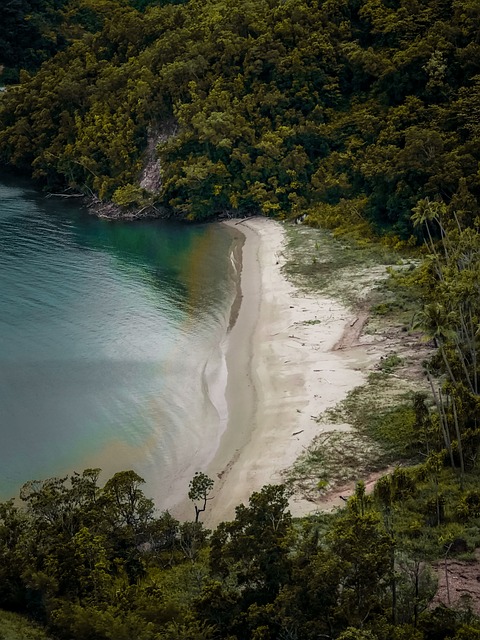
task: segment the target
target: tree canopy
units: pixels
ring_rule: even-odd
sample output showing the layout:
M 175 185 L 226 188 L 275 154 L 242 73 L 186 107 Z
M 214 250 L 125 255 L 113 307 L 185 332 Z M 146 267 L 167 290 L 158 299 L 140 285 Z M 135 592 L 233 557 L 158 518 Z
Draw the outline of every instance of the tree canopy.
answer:
M 379 231 L 392 231 L 407 239 L 414 231 L 410 215 L 421 199 L 437 199 L 472 221 L 479 212 L 480 44 L 478 40 L 479 7 L 468 0 L 428 1 L 345 0 L 341 2 L 218 0 L 183 3 L 72 0 L 45 4 L 42 15 L 58 11 L 67 43 L 37 70 L 22 72 L 20 84 L 5 92 L 0 102 L 0 160 L 29 172 L 50 188 L 66 185 L 130 206 L 143 202 L 138 186 L 148 136 L 158 142 L 162 188 L 153 194 L 173 215 L 198 220 L 224 213 L 258 212 L 275 217 L 307 213 L 311 224 L 326 224 L 347 214 L 363 219 Z
M 161 204 L 174 216 L 199 221 L 225 213 L 293 217 L 303 214 L 312 226 L 359 225 L 425 243 L 423 263 L 402 279 L 418 293 L 420 308 L 411 324 L 437 347 L 425 367 L 435 405 L 428 407 L 421 393 L 412 398 L 418 451 L 425 459 L 418 467 L 397 470 L 379 482 L 372 498 L 360 483 L 343 512 L 297 521 L 291 518 L 286 487 L 266 487 L 237 508 L 235 519 L 208 533 L 198 521 L 210 497 L 213 482 L 202 472 L 193 477 L 188 495 L 195 504 L 196 522 L 179 523 L 167 512 L 159 514 L 142 490 L 143 480 L 133 471 L 119 472 L 100 487 L 99 469 L 25 484 L 18 502 L 0 503 L 0 607 L 32 616 L 59 639 L 96 640 L 269 640 L 335 638 L 346 640 L 462 640 L 480 637 L 480 624 L 472 612 L 428 608 L 435 586 L 427 561 L 447 556 L 455 543 L 470 551 L 479 544 L 480 494 L 478 489 L 480 300 L 479 242 L 480 154 L 480 6 L 472 0 L 219 0 L 172 2 L 157 0 L 9 0 L 0 30 L 3 78 L 10 85 L 0 95 L 0 162 L 30 174 L 48 189 L 70 188 L 130 208 Z M 146 149 L 153 144 L 158 150 L 156 189 L 141 181 Z
M 478 501 L 471 491 L 462 497 L 451 483 L 458 523 L 434 523 L 425 538 L 417 536 L 418 518 L 429 518 L 430 485 L 422 468 L 398 471 L 383 480 L 375 496 L 367 496 L 361 482 L 342 512 L 294 521 L 288 509 L 288 492 L 285 486 L 267 486 L 252 495 L 247 505 L 238 505 L 234 521 L 221 523 L 211 535 L 196 522 L 179 523 L 168 512 L 156 513 L 141 489 L 142 479 L 133 471 L 118 472 L 102 486 L 98 485 L 99 469 L 89 469 L 69 477 L 28 482 L 21 491 L 21 502 L 0 503 L 0 632 L 24 638 L 46 637 L 38 626 L 30 628 L 19 619 L 1 612 L 1 608 L 26 615 L 58 640 L 131 640 L 253 640 L 316 639 L 421 640 L 472 640 L 480 631 L 480 622 L 473 614 L 442 608 L 428 608 L 436 586 L 428 561 L 451 549 L 454 536 L 471 528 L 478 517 Z

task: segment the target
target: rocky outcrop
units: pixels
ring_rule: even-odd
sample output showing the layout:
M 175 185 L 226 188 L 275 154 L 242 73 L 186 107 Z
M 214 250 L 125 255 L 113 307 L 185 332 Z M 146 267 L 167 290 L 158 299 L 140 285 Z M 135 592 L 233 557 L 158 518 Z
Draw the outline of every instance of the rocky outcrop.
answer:
M 175 121 L 171 120 L 152 127 L 148 130 L 147 145 L 144 155 L 144 165 L 139 180 L 139 186 L 148 193 L 152 202 L 136 208 L 119 206 L 110 201 L 106 202 L 102 201 L 95 196 L 91 198 L 88 204 L 89 211 L 98 217 L 113 220 L 135 220 L 149 218 L 168 218 L 168 212 L 165 207 L 153 203 L 156 195 L 160 193 L 162 184 L 161 173 L 161 162 L 158 156 L 157 149 L 158 145 L 176 134 L 177 128 Z
M 161 162 L 157 153 L 157 148 L 160 143 L 165 142 L 177 133 L 177 124 L 172 120 L 163 123 L 156 127 L 151 127 L 148 133 L 147 144 L 144 160 L 144 166 L 140 178 L 140 186 L 150 193 L 155 194 L 159 193 L 162 184 L 161 175 Z

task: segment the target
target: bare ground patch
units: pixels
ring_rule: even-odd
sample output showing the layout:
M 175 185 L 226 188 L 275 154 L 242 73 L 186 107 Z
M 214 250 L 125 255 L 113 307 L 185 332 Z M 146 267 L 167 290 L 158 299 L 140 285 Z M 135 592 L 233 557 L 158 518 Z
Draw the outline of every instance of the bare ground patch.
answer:
M 457 607 L 461 606 L 470 608 L 476 615 L 480 615 L 480 549 L 476 549 L 473 561 L 464 561 L 455 559 L 437 562 L 432 565 L 438 577 L 438 588 L 430 606 L 436 606 L 441 605 L 449 607 Z

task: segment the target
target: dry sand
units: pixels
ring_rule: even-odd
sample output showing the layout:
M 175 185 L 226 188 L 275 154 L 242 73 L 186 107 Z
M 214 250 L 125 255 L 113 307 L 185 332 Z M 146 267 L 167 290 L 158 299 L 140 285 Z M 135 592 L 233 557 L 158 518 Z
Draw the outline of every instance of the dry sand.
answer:
M 334 407 L 352 389 L 363 382 L 365 362 L 359 362 L 360 353 L 341 341 L 352 325 L 357 329 L 354 316 L 336 300 L 317 294 L 305 294 L 297 290 L 282 274 L 284 239 L 283 224 L 263 218 L 253 218 L 245 221 L 226 223 L 245 234 L 240 279 L 241 298 L 237 300 L 236 318 L 228 337 L 226 359 L 228 374 L 226 391 L 228 421 L 218 449 L 206 472 L 216 480 L 212 499 L 204 519 L 206 525 L 212 527 L 222 521 L 233 519 L 236 505 L 247 504 L 252 492 L 260 490 L 265 484 L 282 482 L 282 472 L 290 466 L 322 428 L 315 419 L 329 407 Z M 303 515 L 318 508 L 314 504 L 293 498 L 290 505 L 293 515 Z M 348 425 L 335 425 L 344 430 Z

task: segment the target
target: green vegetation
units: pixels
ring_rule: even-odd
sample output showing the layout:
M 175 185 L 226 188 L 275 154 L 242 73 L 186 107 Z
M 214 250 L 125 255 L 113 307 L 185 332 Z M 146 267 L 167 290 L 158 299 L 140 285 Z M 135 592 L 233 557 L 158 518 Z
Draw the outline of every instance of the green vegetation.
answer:
M 375 456 L 380 464 L 411 458 L 417 449 L 417 445 L 415 429 L 415 416 L 412 404 L 412 393 L 397 388 L 392 394 L 388 377 L 376 374 L 372 374 L 368 383 L 364 386 L 358 387 L 348 395 L 346 399 L 334 410 L 326 412 L 332 420 L 352 424 L 358 432 L 364 434 L 382 445 L 383 456 L 378 452 Z
M 396 330 L 423 336 L 433 346 L 425 361 L 425 388 L 392 386 L 391 381 L 407 370 L 408 357 L 394 350 L 382 360 L 366 386 L 353 391 L 329 418 L 349 422 L 357 435 L 324 433 L 296 464 L 288 481 L 294 484 L 307 479 L 312 498 L 337 480 L 354 478 L 359 458 L 366 469 L 401 460 L 417 466 L 398 468 L 378 482 L 371 497 L 361 482 L 343 511 L 294 521 L 287 510 L 288 489 L 269 485 L 236 510 L 236 519 L 208 533 L 199 521 L 214 485 L 202 472 L 191 480 L 189 496 L 195 506 L 195 522 L 179 523 L 167 513 L 158 514 L 141 490 L 142 480 L 132 471 L 118 473 L 100 488 L 97 470 L 24 485 L 20 504 L 0 504 L 0 607 L 31 617 L 58 640 L 318 640 L 472 640 L 480 637 L 480 620 L 466 608 L 428 607 L 436 587 L 430 561 L 458 556 L 470 560 L 479 544 L 480 506 L 478 455 L 480 448 L 480 240 L 480 93 L 479 5 L 471 0 L 323 0 L 229 0 L 176 2 L 112 0 L 14 0 L 8 3 L 0 33 L 3 79 L 15 83 L 0 95 L 0 162 L 30 173 L 48 189 L 73 189 L 131 209 L 164 206 L 175 216 L 191 220 L 256 213 L 283 218 L 303 216 L 311 227 L 290 235 L 290 246 L 303 241 L 302 253 L 286 270 L 299 284 L 334 292 L 349 304 L 373 306 L 365 334 L 375 334 L 378 322 L 397 320 Z M 145 149 L 158 145 L 160 190 L 140 185 Z M 370 264 L 370 273 L 361 281 L 350 278 L 353 265 Z M 383 257 L 381 267 L 367 244 L 375 232 L 383 237 L 374 250 Z M 5 615 L 0 632 L 14 637 L 16 620 Z M 390 276 L 372 292 L 371 284 L 389 264 Z M 423 255 L 406 253 L 424 239 Z M 342 241 L 342 251 L 331 249 L 332 236 Z
M 387 268 L 393 264 L 403 261 L 399 253 L 371 238 L 367 243 L 360 244 L 352 237 L 335 237 L 330 231 L 301 225 L 285 224 L 287 242 L 284 254 L 286 261 L 283 269 L 288 278 L 305 291 L 325 293 L 356 309 L 360 307 L 369 307 L 375 304 L 378 298 L 384 301 L 389 294 L 397 305 L 401 296 L 399 288 L 388 276 Z M 410 317 L 416 307 L 409 304 Z
M 157 516 L 141 489 L 142 480 L 133 471 L 118 473 L 102 487 L 97 484 L 98 470 L 88 470 L 67 478 L 28 483 L 22 490 L 23 507 L 9 502 L 0 505 L 1 606 L 24 614 L 44 625 L 52 638 L 84 640 L 191 640 L 280 639 L 291 637 L 314 640 L 320 637 L 386 640 L 391 638 L 425 640 L 474 638 L 480 629 L 480 621 L 464 609 L 428 609 L 428 605 L 436 589 L 436 578 L 428 562 L 448 554 L 471 558 L 471 551 L 480 544 L 478 478 L 471 474 L 463 490 L 452 472 L 428 462 L 412 469 L 398 469 L 377 483 L 374 496 L 368 496 L 361 482 L 342 512 L 293 521 L 287 509 L 289 495 L 284 486 L 268 486 L 251 496 L 248 506 L 238 506 L 234 521 L 222 524 L 211 534 L 198 522 L 179 523 L 166 512 Z M 15 615 L 0 614 L 0 638 L 47 638 Z
M 68 0 L 13 0 L 2 6 L 2 21 L 0 27 L 0 77 L 2 81 L 18 81 L 18 74 L 20 69 L 36 70 L 44 61 L 66 46 L 67 42 L 64 34 L 57 31 L 62 22 L 62 11 Z
M 51 640 L 43 630 L 37 625 L 31 623 L 21 616 L 20 615 L 5 611 L 0 611 L 0 640 Z
M 302 1 L 256 0 L 207 0 L 182 3 L 74 0 L 39 1 L 19 1 L 8 5 L 15 23 L 32 26 L 39 15 L 48 27 L 38 28 L 42 40 L 35 50 L 44 62 L 41 67 L 18 60 L 30 73 L 20 72 L 20 83 L 2 96 L 0 110 L 0 157 L 3 162 L 29 172 L 49 188 L 70 187 L 133 207 L 151 199 L 137 188 L 147 136 L 160 144 L 162 189 L 153 198 L 169 208 L 173 215 L 198 220 L 224 213 L 296 216 L 306 213 L 309 224 L 368 235 L 371 228 L 413 242 L 420 234 L 412 229 L 411 212 L 422 198 L 440 199 L 447 207 L 449 217 L 459 210 L 468 224 L 479 214 L 478 198 L 480 50 L 478 39 L 478 6 L 470 0 L 387 1 L 383 0 Z M 52 31 L 62 34 L 64 42 L 45 46 Z M 13 27 L 5 25 L 5 39 L 14 46 Z
M 311 443 L 284 475 L 285 484 L 296 493 L 314 504 L 318 503 L 319 498 L 333 489 L 342 487 L 353 482 L 363 475 L 366 476 L 373 472 L 384 469 L 391 459 L 379 444 L 370 437 L 351 429 L 345 430 L 333 429 L 328 425 Z
M 188 497 L 194 502 L 195 512 L 195 522 L 198 523 L 200 514 L 206 510 L 207 502 L 212 497 L 209 497 L 214 485 L 214 481 L 205 474 L 201 472 L 196 472 L 190 483 Z M 200 507 L 196 502 L 200 502 Z

